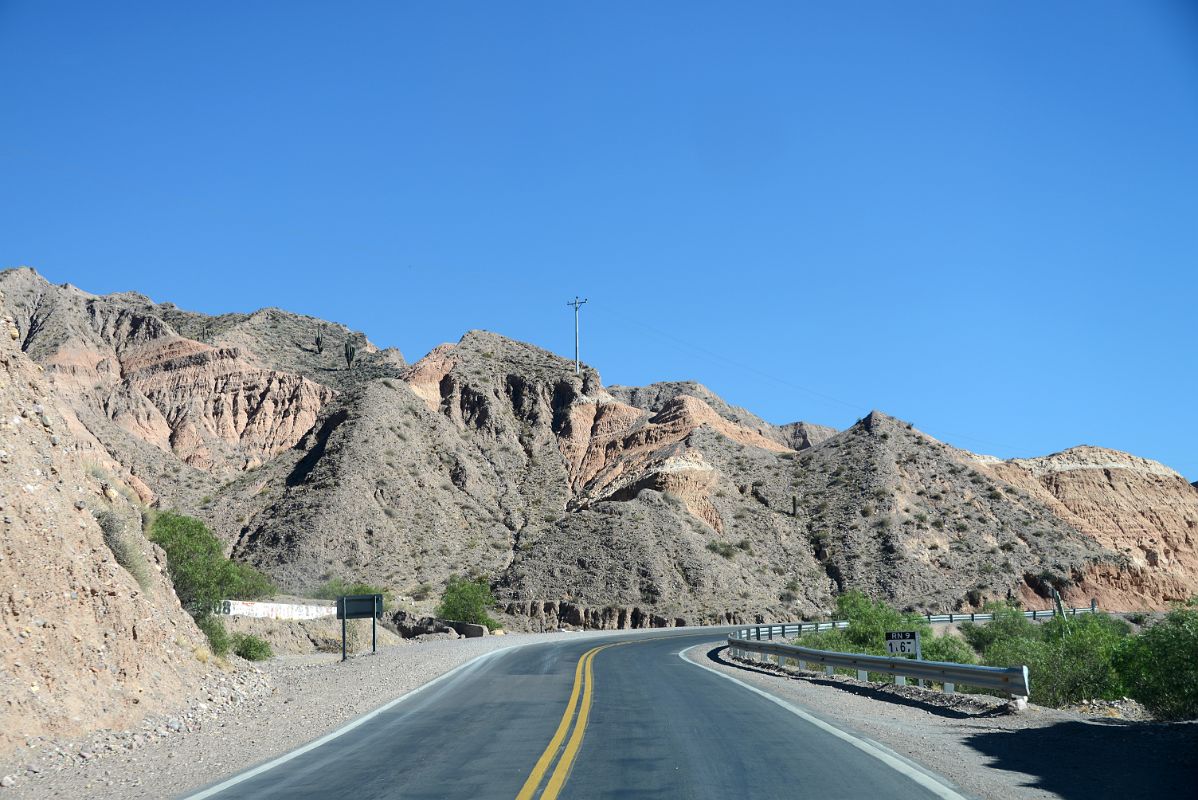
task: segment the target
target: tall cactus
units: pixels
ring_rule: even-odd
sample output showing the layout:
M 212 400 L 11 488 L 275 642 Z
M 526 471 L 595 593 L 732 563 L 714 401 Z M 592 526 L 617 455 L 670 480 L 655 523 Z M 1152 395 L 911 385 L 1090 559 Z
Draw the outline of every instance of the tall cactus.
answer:
M 345 356 L 347 363 L 347 368 L 351 366 L 356 356 L 357 348 L 353 342 L 347 339 L 345 342 L 344 347 Z
M 324 339 L 323 330 L 321 329 L 315 333 L 314 341 L 317 353 L 319 354 L 323 353 Z

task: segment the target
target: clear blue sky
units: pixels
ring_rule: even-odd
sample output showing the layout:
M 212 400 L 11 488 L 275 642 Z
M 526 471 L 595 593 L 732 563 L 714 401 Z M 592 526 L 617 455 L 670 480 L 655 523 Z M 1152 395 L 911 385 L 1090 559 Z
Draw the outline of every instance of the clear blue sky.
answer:
M 774 422 L 804 419 L 843 427 L 876 407 L 960 446 L 1004 456 L 1034 456 L 1085 442 L 1133 451 L 1198 478 L 1195 335 L 1198 271 L 1198 7 L 1189 2 L 587 3 L 67 3 L 0 0 L 0 265 L 33 265 L 51 279 L 99 292 L 131 289 L 209 313 L 274 305 L 341 321 L 414 358 L 473 327 L 490 329 L 570 355 L 572 348 L 571 296 L 585 295 L 583 356 L 613 384 L 692 378 Z

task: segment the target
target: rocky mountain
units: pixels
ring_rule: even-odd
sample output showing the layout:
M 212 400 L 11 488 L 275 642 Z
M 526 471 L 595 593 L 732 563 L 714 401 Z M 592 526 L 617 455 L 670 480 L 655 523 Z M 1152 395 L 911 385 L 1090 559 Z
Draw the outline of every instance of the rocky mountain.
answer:
M 120 477 L 120 468 L 108 456 L 77 440 L 71 431 L 72 415 L 46 380 L 42 370 L 20 351 L 21 329 L 10 315 L 0 325 L 0 635 L 0 691 L 6 700 L 0 707 L 0 753 L 35 736 L 77 735 L 100 728 L 125 728 L 151 713 L 167 711 L 182 702 L 207 667 L 196 656 L 205 640 L 181 607 L 167 578 L 162 552 L 143 538 L 136 493 Z M 114 549 L 120 549 L 132 570 L 117 563 Z
M 1104 448 L 1082 446 L 1040 458 L 988 464 L 990 473 L 1029 492 L 1072 527 L 1087 534 L 1104 547 L 1127 558 L 1122 570 L 1114 571 L 1106 564 L 1084 571 L 1078 586 L 1101 596 L 1111 586 L 1122 596 L 1131 595 L 1123 604 L 1152 606 L 1164 601 L 1181 601 L 1197 594 L 1194 575 L 1198 574 L 1198 516 L 1195 512 L 1195 487 L 1174 471 L 1156 462 Z
M 947 610 L 1009 596 L 1042 605 L 1054 585 L 1079 604 L 1097 596 L 1105 606 L 1158 607 L 1198 591 L 1193 529 L 1198 519 L 1198 491 L 1166 467 L 1119 453 L 1084 447 L 1041 459 L 1003 462 L 953 448 L 877 411 L 843 432 L 804 422 L 774 426 L 692 382 L 606 387 L 591 367 L 576 377 L 572 361 L 490 332 L 474 331 L 410 364 L 341 326 L 272 309 L 247 314 L 202 315 L 132 294 L 94 296 L 23 269 L 0 273 L 0 282 L 22 349 L 42 364 L 81 447 L 108 461 L 145 501 L 203 516 L 227 542 L 234 557 L 254 563 L 295 592 L 333 577 L 370 580 L 407 594 L 435 594 L 451 574 L 488 577 L 515 625 L 569 624 L 613 627 L 822 615 L 838 592 L 853 587 L 908 607 Z

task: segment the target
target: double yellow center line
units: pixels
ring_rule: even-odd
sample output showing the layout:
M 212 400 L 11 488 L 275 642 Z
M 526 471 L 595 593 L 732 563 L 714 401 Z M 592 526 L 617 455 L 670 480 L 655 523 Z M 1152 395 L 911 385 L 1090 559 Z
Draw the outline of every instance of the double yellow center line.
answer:
M 551 765 L 557 758 L 557 764 L 540 796 L 541 800 L 555 800 L 566 782 L 583 740 L 591 706 L 594 685 L 592 663 L 596 654 L 603 650 L 627 642 L 616 642 L 592 648 L 580 657 L 576 666 L 574 683 L 567 707 L 553 736 L 517 796 L 517 800 L 532 800 Z M 569 738 L 562 750 L 562 745 L 569 731 Z

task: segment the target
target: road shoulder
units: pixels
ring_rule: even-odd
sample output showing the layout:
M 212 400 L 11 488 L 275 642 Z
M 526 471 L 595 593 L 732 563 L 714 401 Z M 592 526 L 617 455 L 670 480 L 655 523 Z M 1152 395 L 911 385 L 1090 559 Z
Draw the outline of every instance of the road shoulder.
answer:
M 1025 798 L 1077 798 L 1097 796 L 1144 797 L 1184 796 L 1192 789 L 1194 754 L 1198 752 L 1198 725 L 1148 723 L 1087 719 L 1075 713 L 1033 706 L 1018 714 L 1005 713 L 1003 702 L 986 696 L 950 695 L 907 687 L 900 690 L 838 676 L 831 679 L 819 673 L 781 674 L 775 668 L 731 662 L 723 646 L 708 645 L 690 649 L 683 656 L 794 705 L 835 726 L 873 740 L 956 784 L 966 794 L 998 800 L 1021 800 Z

